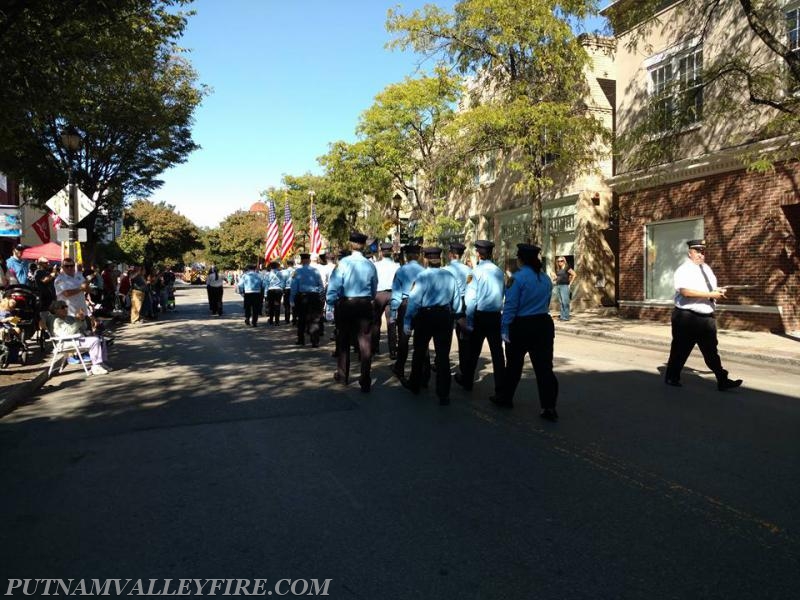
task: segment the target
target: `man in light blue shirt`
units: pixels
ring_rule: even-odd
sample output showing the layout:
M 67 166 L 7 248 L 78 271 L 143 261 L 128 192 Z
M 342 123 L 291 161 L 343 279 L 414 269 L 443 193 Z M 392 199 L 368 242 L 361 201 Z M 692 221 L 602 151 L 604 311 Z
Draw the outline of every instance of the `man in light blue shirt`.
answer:
M 28 284 L 28 277 L 30 265 L 30 261 L 22 259 L 22 252 L 25 250 L 26 246 L 19 244 L 14 247 L 12 256 L 7 259 L 6 260 L 7 275 L 9 279 L 15 278 L 20 285 L 27 286 Z
M 424 269 L 418 261 L 421 246 L 414 244 L 409 244 L 403 248 L 407 262 L 396 271 L 392 285 L 390 321 L 398 323 L 398 336 L 397 357 L 391 371 L 402 381 L 405 376 L 405 364 L 408 356 L 409 346 L 409 338 L 403 330 L 402 324 L 405 316 L 408 296 L 416 278 Z
M 420 385 L 425 385 L 430 374 L 428 346 L 432 338 L 435 350 L 436 378 L 436 390 L 440 405 L 449 405 L 449 393 L 451 381 L 449 355 L 452 341 L 453 315 L 460 306 L 461 300 L 456 279 L 451 272 L 441 268 L 441 249 L 437 247 L 426 247 L 423 252 L 428 268 L 419 274 L 409 295 L 403 323 L 403 328 L 406 335 L 410 337 L 412 326 L 414 331 L 414 349 L 410 379 L 401 379 L 402 384 L 414 393 L 419 393 Z
M 283 295 L 284 281 L 281 275 L 280 264 L 277 262 L 271 262 L 268 267 L 264 278 L 264 282 L 266 289 L 267 309 L 268 325 L 280 325 L 280 316 L 281 302 Z
M 264 285 L 261 277 L 256 271 L 255 265 L 246 265 L 245 272 L 240 278 L 237 288 L 238 293 L 244 296 L 245 325 L 257 326 L 258 319 L 261 312 L 264 292 Z
M 296 269 L 292 258 L 287 261 L 286 268 L 280 272 L 281 277 L 284 282 L 284 288 L 282 302 L 283 302 L 285 322 L 287 324 L 291 323 L 296 325 L 296 317 L 292 318 L 291 303 L 291 289 L 292 277 Z
M 321 333 L 320 326 L 320 321 L 322 313 L 322 300 L 321 293 L 323 286 L 322 278 L 318 270 L 310 267 L 310 253 L 301 253 L 301 266 L 294 271 L 290 286 L 290 302 L 297 319 L 297 345 L 304 345 L 306 332 L 310 336 L 312 347 L 318 347 Z
M 459 288 L 459 292 L 461 301 L 454 317 L 456 336 L 458 351 L 458 362 L 459 372 L 464 372 L 466 362 L 469 356 L 469 331 L 466 330 L 466 318 L 464 300 L 466 292 L 467 281 L 472 276 L 472 269 L 461 261 L 465 250 L 465 245 L 461 243 L 451 243 L 449 250 L 449 260 L 448 265 L 444 268 L 452 273 L 456 278 Z
M 500 332 L 502 308 L 505 284 L 504 273 L 492 260 L 493 242 L 486 240 L 477 240 L 475 244 L 478 262 L 472 273 L 472 278 L 467 287 L 465 298 L 467 328 L 471 330 L 469 341 L 470 354 L 464 365 L 465 369 L 455 376 L 456 382 L 468 391 L 472 389 L 477 364 L 482 348 L 484 340 L 488 341 L 492 359 L 495 391 L 497 393 L 504 379 L 505 363 Z
M 336 307 L 337 352 L 337 369 L 334 374 L 334 380 L 344 384 L 349 383 L 350 354 L 349 349 L 351 339 L 358 338 L 361 369 L 359 381 L 362 392 L 367 393 L 371 388 L 371 377 L 373 302 L 377 290 L 378 278 L 374 263 L 364 257 L 363 250 L 367 237 L 364 233 L 353 233 L 350 237 L 351 254 L 341 259 L 329 278 L 326 300 L 328 307 L 327 319 L 333 320 L 332 307 Z

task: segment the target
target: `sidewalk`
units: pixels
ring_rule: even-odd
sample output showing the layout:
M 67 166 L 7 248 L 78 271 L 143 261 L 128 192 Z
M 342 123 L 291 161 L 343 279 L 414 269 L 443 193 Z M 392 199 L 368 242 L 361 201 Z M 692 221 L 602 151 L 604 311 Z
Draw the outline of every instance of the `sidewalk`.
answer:
M 617 316 L 607 316 L 590 312 L 578 312 L 567 322 L 560 322 L 555 315 L 556 335 L 568 335 L 593 337 L 633 346 L 662 349 L 668 355 L 671 342 L 671 329 L 669 323 L 642 320 L 624 319 Z M 755 364 L 779 364 L 800 372 L 800 338 L 766 332 L 727 330 L 720 329 L 718 333 L 719 351 L 724 360 L 735 360 Z
M 569 322 L 561 322 L 556 319 L 556 335 L 585 336 L 632 346 L 658 349 L 668 354 L 671 341 L 670 324 L 650 321 L 623 319 L 614 315 L 608 316 L 590 312 L 580 312 L 573 315 Z M 778 334 L 732 330 L 720 330 L 718 334 L 720 353 L 724 360 L 733 360 L 756 364 L 783 365 L 789 370 L 800 373 L 800 339 Z M 7 369 L 0 372 L 0 417 L 11 411 L 18 403 L 36 392 L 47 380 L 48 359 L 39 357 L 39 364 L 25 367 L 12 365 Z

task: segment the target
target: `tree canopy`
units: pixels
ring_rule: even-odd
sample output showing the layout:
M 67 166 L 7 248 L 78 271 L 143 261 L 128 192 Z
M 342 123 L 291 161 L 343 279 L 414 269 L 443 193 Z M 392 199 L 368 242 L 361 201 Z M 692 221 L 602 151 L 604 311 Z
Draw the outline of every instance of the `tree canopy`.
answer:
M 589 63 L 589 55 L 572 30 L 571 23 L 596 12 L 594 0 L 462 0 L 456 3 L 452 13 L 431 4 L 406 15 L 390 10 L 387 28 L 396 35 L 391 47 L 411 48 L 471 77 L 466 110 L 461 110 L 455 125 L 462 156 L 471 154 L 476 157 L 497 153 L 503 165 L 519 175 L 518 190 L 530 196 L 533 213 L 531 237 L 540 241 L 542 230 L 542 202 L 555 186 L 591 166 L 597 160 L 598 140 L 608 135 L 605 129 L 586 103 L 588 89 L 584 71 Z
M 0 170 L 23 182 L 34 200 L 42 202 L 65 185 L 69 170 L 81 190 L 98 201 L 98 206 L 119 210 L 124 199 L 133 195 L 144 195 L 161 185 L 158 175 L 172 165 L 182 162 L 197 147 L 190 135 L 194 112 L 207 90 L 196 83 L 197 76 L 177 45 L 190 14 L 177 10 L 190 0 L 124 0 L 114 1 L 82 0 L 66 3 L 55 0 L 8 0 L 0 13 L 0 76 L 5 90 L 0 97 Z M 70 127 L 82 137 L 81 148 L 73 154 L 63 147 L 60 135 Z
M 174 264 L 182 262 L 183 253 L 202 247 L 200 231 L 189 219 L 175 211 L 175 207 L 162 202 L 157 204 L 139 198 L 125 211 L 123 219 L 123 231 L 117 242 L 130 261 L 141 264 L 151 264 L 155 263 Z

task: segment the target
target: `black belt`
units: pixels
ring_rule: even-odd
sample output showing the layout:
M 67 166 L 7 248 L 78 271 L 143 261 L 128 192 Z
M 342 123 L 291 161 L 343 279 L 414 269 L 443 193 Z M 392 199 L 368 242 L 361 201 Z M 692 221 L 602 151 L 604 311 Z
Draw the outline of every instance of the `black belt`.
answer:
M 674 307 L 674 311 L 680 311 L 680 313 L 685 313 L 690 314 L 693 316 L 709 318 L 714 318 L 714 313 L 702 313 L 688 309 L 682 309 L 678 307 Z
M 421 307 L 419 310 L 420 313 L 425 312 L 443 312 L 445 311 L 450 312 L 451 310 L 448 305 L 436 305 L 438 306 L 425 307 Z
M 343 300 L 366 300 L 371 301 L 373 297 L 366 296 L 364 297 L 342 297 Z

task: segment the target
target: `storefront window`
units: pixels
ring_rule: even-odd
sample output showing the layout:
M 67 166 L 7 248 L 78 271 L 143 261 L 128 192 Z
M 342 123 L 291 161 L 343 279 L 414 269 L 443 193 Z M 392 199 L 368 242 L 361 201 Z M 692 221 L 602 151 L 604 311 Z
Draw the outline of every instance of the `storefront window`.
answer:
M 648 300 L 670 300 L 674 298 L 675 293 L 673 280 L 675 271 L 685 259 L 687 255 L 686 240 L 702 238 L 704 234 L 703 218 L 650 224 L 646 228 L 645 269 L 645 295 Z

